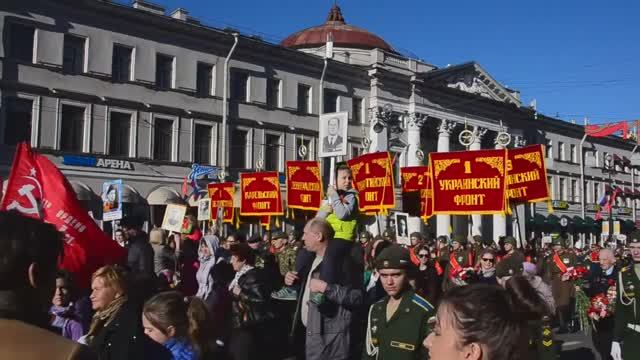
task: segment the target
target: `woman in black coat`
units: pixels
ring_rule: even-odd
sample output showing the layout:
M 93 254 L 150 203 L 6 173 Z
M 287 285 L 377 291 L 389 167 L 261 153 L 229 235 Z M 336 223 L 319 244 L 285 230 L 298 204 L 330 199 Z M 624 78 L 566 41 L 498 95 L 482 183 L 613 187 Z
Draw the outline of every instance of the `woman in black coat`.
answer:
M 274 358 L 274 344 L 280 343 L 274 333 L 274 323 L 275 315 L 271 307 L 270 288 L 271 283 L 260 269 L 254 267 L 255 261 L 255 254 L 246 243 L 232 245 L 230 249 L 231 257 L 231 264 L 236 272 L 235 276 L 229 285 L 229 289 L 232 295 L 232 327 L 229 347 L 230 359 L 235 360 L 270 359 Z
M 434 305 L 438 304 L 441 294 L 441 286 L 442 280 L 436 268 L 435 263 L 436 260 L 432 260 L 430 254 L 429 247 L 425 245 L 422 245 L 415 251 L 420 263 L 416 270 L 414 278 L 415 280 L 415 289 L 417 293 L 426 298 Z

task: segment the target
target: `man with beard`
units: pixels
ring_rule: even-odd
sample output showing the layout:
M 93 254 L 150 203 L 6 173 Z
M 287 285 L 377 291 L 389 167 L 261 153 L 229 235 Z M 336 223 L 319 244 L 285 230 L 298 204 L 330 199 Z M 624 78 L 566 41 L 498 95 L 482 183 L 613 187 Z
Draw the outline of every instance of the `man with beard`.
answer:
M 376 267 L 380 275 L 380 280 L 387 296 L 370 307 L 367 324 L 365 349 L 363 355 L 363 360 L 415 360 L 427 358 L 427 351 L 421 345 L 423 339 L 427 336 L 429 331 L 428 320 L 435 314 L 433 306 L 425 299 L 415 293 L 409 282 L 409 271 L 413 267 L 407 250 L 398 245 L 393 245 L 383 250 L 376 261 Z

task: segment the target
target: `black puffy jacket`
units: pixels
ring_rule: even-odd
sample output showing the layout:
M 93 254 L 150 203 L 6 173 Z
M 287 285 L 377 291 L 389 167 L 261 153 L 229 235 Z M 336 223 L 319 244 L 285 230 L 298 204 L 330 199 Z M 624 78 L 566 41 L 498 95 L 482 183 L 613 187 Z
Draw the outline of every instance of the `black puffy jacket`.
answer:
M 234 296 L 232 304 L 232 324 L 233 328 L 249 328 L 262 325 L 276 318 L 273 311 L 270 294 L 270 282 L 265 277 L 266 274 L 261 270 L 255 268 L 250 270 L 240 277 L 238 281 L 238 285 L 241 290 L 238 296 Z

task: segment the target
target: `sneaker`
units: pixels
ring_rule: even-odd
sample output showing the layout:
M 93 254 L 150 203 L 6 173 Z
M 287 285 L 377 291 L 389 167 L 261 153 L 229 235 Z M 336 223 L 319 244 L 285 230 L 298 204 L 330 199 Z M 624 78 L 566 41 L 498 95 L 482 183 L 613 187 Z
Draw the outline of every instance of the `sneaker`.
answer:
M 272 292 L 271 295 L 272 298 L 277 300 L 292 301 L 296 301 L 298 296 L 298 292 L 294 289 L 289 287 L 284 287 L 276 291 Z
M 325 302 L 325 298 L 324 294 L 317 292 L 312 292 L 309 296 L 309 301 L 314 304 L 316 305 L 320 305 Z

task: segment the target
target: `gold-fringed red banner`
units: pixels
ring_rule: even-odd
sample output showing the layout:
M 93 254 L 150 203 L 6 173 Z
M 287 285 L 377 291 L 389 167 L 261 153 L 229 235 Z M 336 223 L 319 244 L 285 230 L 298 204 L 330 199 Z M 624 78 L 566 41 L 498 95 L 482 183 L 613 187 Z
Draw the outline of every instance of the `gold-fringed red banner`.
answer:
M 547 200 L 550 198 L 547 180 L 546 168 L 544 160 L 544 153 L 543 146 L 539 144 L 520 148 L 508 149 L 507 174 L 506 180 L 507 186 L 507 195 L 509 200 L 515 202 L 535 202 Z
M 506 209 L 506 186 L 505 182 L 507 157 L 505 148 L 494 150 L 463 151 L 453 152 L 433 152 L 429 154 L 430 165 L 433 182 L 433 214 L 491 214 L 504 213 Z
M 210 214 L 211 220 L 217 220 L 220 207 L 222 210 L 222 221 L 225 223 L 233 223 L 234 215 L 234 211 L 233 196 L 235 192 L 235 187 L 233 182 L 226 182 L 224 183 L 211 183 L 207 185 L 208 193 L 211 200 L 210 203 Z
M 283 211 L 278 172 L 272 171 L 270 172 L 244 173 L 240 173 L 241 198 L 240 215 L 247 216 L 282 215 Z
M 392 161 L 388 152 L 379 152 L 375 153 L 365 154 L 348 161 L 348 166 L 351 167 L 355 188 L 359 193 L 358 199 L 360 211 L 368 213 L 384 211 L 395 206 L 395 198 Z
M 319 209 L 322 198 L 322 185 L 319 162 L 313 161 L 287 161 L 286 165 L 287 193 L 287 207 L 291 209 L 296 209 L 316 211 Z
M 432 216 L 433 207 L 432 186 L 430 170 L 428 166 L 401 167 L 403 205 L 403 211 L 408 213 L 412 216 L 419 216 L 425 221 Z

